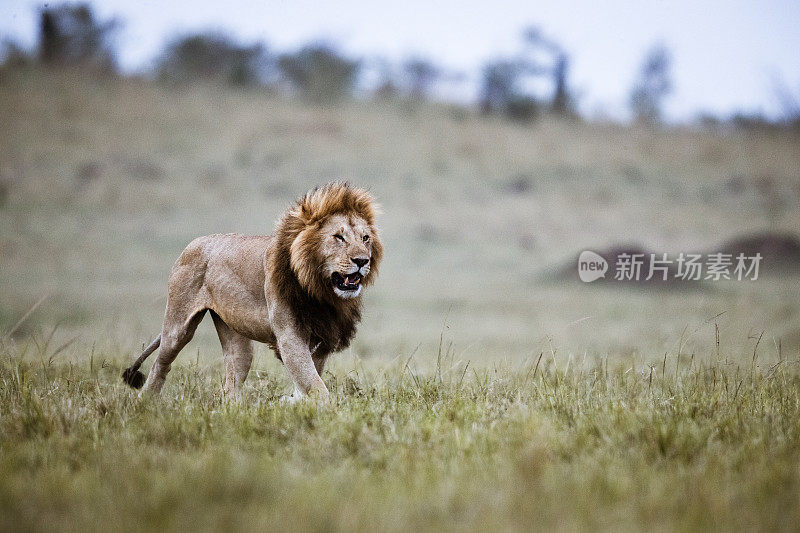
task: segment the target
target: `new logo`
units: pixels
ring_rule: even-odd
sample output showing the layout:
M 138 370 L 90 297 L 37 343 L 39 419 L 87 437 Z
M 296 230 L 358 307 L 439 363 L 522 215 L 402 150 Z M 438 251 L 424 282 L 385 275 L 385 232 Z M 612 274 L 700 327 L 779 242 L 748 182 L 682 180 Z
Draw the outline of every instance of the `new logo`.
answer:
M 581 253 L 578 260 L 578 271 L 581 281 L 586 282 L 591 282 L 604 277 L 608 269 L 608 263 L 602 256 L 592 251 L 587 250 Z

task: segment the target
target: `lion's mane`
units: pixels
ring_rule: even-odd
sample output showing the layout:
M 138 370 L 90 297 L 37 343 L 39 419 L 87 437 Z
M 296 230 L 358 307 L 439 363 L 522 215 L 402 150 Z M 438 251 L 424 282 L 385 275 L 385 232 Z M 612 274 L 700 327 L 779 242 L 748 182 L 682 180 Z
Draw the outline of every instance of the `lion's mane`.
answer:
M 347 183 L 337 182 L 312 190 L 290 207 L 278 222 L 274 235 L 275 243 L 266 259 L 268 281 L 277 295 L 290 306 L 297 326 L 303 330 L 313 345 L 319 343 L 323 351 L 336 351 L 348 347 L 361 317 L 361 298 L 349 299 L 337 298 L 329 288 L 330 281 L 325 276 L 319 250 L 323 236 L 319 230 L 327 218 L 335 214 L 356 215 L 362 218 L 372 227 L 373 235 L 371 266 L 369 274 L 362 280 L 365 286 L 371 284 L 377 274 L 383 251 L 375 223 L 378 207 L 373 197 L 367 190 L 351 186 Z

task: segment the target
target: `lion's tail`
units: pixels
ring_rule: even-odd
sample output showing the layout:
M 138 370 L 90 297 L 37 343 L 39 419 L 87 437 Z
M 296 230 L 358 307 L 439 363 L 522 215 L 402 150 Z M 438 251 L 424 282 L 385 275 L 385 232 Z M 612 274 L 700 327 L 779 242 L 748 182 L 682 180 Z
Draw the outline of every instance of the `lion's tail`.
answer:
M 159 334 L 137 359 L 134 364 L 125 370 L 122 375 L 123 381 L 131 387 L 135 389 L 138 389 L 142 387 L 145 381 L 145 377 L 143 373 L 138 370 L 145 360 L 149 356 L 159 347 L 161 340 L 161 335 Z

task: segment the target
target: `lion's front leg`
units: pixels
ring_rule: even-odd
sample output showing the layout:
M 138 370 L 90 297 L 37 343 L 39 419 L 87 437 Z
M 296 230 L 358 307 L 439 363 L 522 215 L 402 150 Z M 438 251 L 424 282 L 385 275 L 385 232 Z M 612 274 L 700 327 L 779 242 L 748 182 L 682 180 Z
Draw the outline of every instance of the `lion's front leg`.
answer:
M 329 355 L 330 354 L 322 354 L 312 353 L 312 358 L 316 369 L 319 376 L 323 375 L 324 368 Z
M 325 364 L 330 354 L 330 351 L 325 349 L 326 348 L 322 346 L 322 342 L 317 342 L 316 344 L 311 346 L 310 348 L 312 359 L 318 374 L 321 377 L 323 374 Z
M 294 384 L 295 391 L 293 396 L 297 399 L 301 397 L 310 396 L 328 400 L 330 395 L 318 372 L 310 350 L 307 343 L 292 331 L 287 329 L 278 338 L 278 347 L 284 364 Z

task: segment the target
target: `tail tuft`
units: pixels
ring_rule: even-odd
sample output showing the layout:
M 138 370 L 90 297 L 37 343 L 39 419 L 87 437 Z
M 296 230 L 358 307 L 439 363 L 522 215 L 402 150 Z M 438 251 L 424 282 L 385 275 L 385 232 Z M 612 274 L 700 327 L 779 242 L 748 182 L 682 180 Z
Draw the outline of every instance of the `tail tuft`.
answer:
M 143 373 L 138 370 L 138 367 L 130 367 L 123 372 L 122 377 L 123 380 L 126 384 L 135 389 L 141 389 L 145 381 L 145 377 Z
M 145 376 L 138 370 L 147 357 L 160 346 L 161 339 L 161 335 L 158 335 L 137 359 L 133 365 L 125 370 L 122 375 L 123 381 L 131 387 L 135 389 L 139 389 L 145 384 Z

